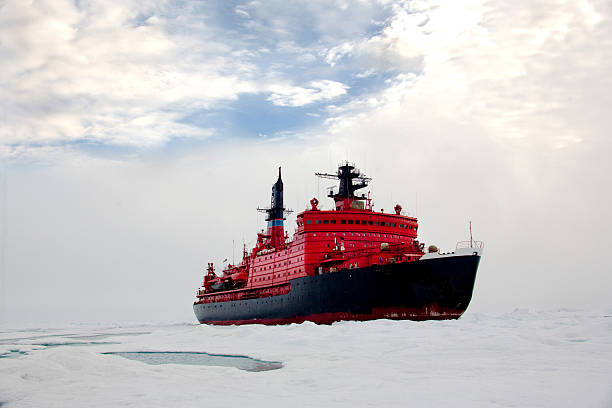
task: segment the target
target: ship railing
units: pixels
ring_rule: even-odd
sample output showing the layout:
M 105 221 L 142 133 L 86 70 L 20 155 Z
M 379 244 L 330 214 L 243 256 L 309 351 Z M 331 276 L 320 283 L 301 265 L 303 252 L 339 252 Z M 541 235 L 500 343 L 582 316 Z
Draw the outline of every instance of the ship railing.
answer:
M 457 242 L 456 249 L 475 248 L 479 249 L 483 249 L 484 247 L 484 243 L 483 241 L 469 240 L 467 241 L 461 241 Z
M 380 246 L 373 246 L 365 248 L 351 249 L 340 251 L 331 251 L 328 253 L 329 257 L 324 259 L 349 259 L 357 257 L 368 256 L 372 255 L 377 254 L 384 249 Z M 400 251 L 404 249 L 410 249 L 410 246 L 403 243 L 389 243 L 384 248 L 385 251 Z

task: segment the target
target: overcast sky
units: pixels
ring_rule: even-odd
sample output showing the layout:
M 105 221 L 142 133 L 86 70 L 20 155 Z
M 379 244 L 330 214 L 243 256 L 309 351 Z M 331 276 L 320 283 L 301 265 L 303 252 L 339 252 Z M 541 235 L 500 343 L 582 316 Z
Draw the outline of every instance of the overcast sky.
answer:
M 475 238 L 486 242 L 470 312 L 568 308 L 595 309 L 612 307 L 611 233 L 612 77 L 612 4 L 606 0 L 538 1 L 261 1 L 122 1 L 4 1 L 0 1 L 0 220 L 1 288 L 0 321 L 12 323 L 193 320 L 191 305 L 206 262 L 237 256 L 243 242 L 252 247 L 256 232 L 266 224 L 254 208 L 268 204 L 278 165 L 283 167 L 286 205 L 300 211 L 314 195 L 331 208 L 324 190 L 331 184 L 313 177 L 314 171 L 334 171 L 339 161 L 349 159 L 373 179 L 371 189 L 376 208 L 390 210 L 397 203 L 420 218 L 420 240 L 449 250 L 468 237 L 468 222 L 472 220 Z M 285 224 L 294 232 L 295 214 Z

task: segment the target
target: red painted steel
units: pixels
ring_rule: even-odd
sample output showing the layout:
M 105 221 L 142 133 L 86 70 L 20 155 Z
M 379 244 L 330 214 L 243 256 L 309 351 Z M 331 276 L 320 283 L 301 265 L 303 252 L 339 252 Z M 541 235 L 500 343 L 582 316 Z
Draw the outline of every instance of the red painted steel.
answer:
M 345 189 L 349 190 L 344 197 L 339 194 L 331 195 L 335 202 L 334 210 L 319 210 L 319 200 L 313 198 L 310 202 L 311 208 L 296 215 L 297 230 L 291 239 L 285 235 L 282 217 L 278 219 L 270 214 L 282 215 L 282 182 L 279 168 L 279 179 L 273 187 L 272 208 L 261 210 L 269 213 L 267 232 L 257 233 L 257 243 L 249 252 L 244 248 L 241 262 L 237 265 L 228 265 L 221 276 L 216 275 L 212 264 L 209 265 L 195 303 L 208 303 L 275 296 L 289 293 L 292 279 L 341 270 L 393 263 L 414 262 L 423 255 L 423 245 L 417 241 L 418 223 L 417 218 L 401 215 L 401 205 L 396 205 L 392 214 L 373 211 L 370 196 L 355 196 L 353 190 L 365 187 L 369 178 L 357 176 L 347 162 L 345 168 L 351 170 L 350 177 L 358 179 L 360 185 L 344 184 Z M 334 314 L 328 314 L 290 319 L 290 322 L 309 320 L 324 323 L 339 320 L 365 320 L 382 317 L 391 318 L 392 313 L 417 319 L 423 311 L 401 310 L 395 311 L 375 311 L 370 315 Z M 446 315 L 459 317 L 460 312 L 445 311 Z M 323 173 L 327 178 L 336 176 Z M 214 324 L 232 324 L 232 322 L 216 323 Z
M 232 289 L 254 289 L 270 287 L 289 282 L 293 279 L 305 276 L 328 272 L 332 268 L 339 270 L 380 264 L 409 262 L 417 260 L 423 255 L 422 246 L 417 239 L 418 222 L 416 218 L 395 214 L 388 214 L 365 210 L 330 211 L 308 210 L 297 215 L 297 230 L 292 240 L 277 246 L 272 245 L 270 234 L 258 234 L 258 243 L 250 252 L 244 251 L 242 262 L 238 265 L 229 265 L 221 277 L 205 279 L 204 290 L 197 293 L 202 303 L 206 303 L 205 297 L 218 298 L 219 291 L 211 291 L 211 282 L 226 282 L 231 279 L 234 285 Z M 231 290 L 223 292 L 237 300 L 241 298 L 240 291 Z

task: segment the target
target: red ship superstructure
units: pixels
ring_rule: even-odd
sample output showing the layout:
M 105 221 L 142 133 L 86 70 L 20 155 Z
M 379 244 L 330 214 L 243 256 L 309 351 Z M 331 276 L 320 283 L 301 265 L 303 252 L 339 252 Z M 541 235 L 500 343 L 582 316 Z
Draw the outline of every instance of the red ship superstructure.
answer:
M 365 320 L 382 318 L 423 320 L 457 318 L 463 313 L 471 298 L 475 276 L 483 244 L 474 241 L 450 254 L 440 254 L 433 245 L 425 255 L 424 245 L 417 240 L 418 223 L 416 218 L 403 215 L 401 205 L 396 205 L 393 213 L 375 212 L 369 197 L 355 193 L 368 185 L 370 179 L 361 174 L 350 162 L 340 164 L 337 174 L 315 173 L 319 177 L 339 179 L 339 188 L 331 190 L 328 196 L 334 200 L 334 210 L 320 210 L 317 198 L 310 200 L 311 208 L 297 215 L 297 230 L 291 240 L 284 232 L 283 184 L 280 169 L 277 182 L 272 186 L 271 208 L 259 210 L 267 212 L 267 231 L 258 234 L 256 246 L 249 252 L 244 249 L 242 260 L 238 265 L 228 265 L 221 276 L 216 275 L 210 263 L 202 285 L 193 308 L 200 323 L 227 324 L 262 323 L 271 324 L 311 321 L 325 323 L 341 320 Z

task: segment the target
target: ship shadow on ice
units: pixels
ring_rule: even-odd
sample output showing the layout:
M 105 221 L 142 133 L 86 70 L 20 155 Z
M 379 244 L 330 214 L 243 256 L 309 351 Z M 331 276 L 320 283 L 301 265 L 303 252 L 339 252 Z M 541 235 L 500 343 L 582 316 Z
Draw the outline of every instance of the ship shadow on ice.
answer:
M 117 355 L 125 358 L 142 362 L 153 365 L 168 364 L 196 365 L 215 366 L 232 367 L 251 372 L 256 372 L 274 370 L 282 368 L 284 365 L 280 362 L 259 360 L 247 356 L 239 355 L 211 354 L 203 352 L 175 352 L 106 352 L 101 354 Z

